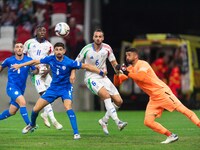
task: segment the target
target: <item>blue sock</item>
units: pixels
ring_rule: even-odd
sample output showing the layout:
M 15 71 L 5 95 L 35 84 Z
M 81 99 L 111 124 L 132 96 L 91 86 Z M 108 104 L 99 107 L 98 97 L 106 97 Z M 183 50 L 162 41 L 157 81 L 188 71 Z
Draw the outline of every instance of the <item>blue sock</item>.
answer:
M 28 113 L 26 107 L 20 107 L 20 113 L 24 121 L 27 125 L 30 124 L 30 119 L 29 121 Z
M 36 120 L 38 116 L 38 113 L 33 111 L 32 110 L 31 119 L 31 126 L 35 126 L 36 124 Z
M 1 113 L 3 114 L 0 114 L 0 120 L 2 120 L 7 118 L 11 116 L 11 113 L 10 115 L 9 110 L 5 110 Z
M 70 121 L 74 134 L 79 134 L 77 125 L 76 116 L 73 110 L 71 110 L 73 109 L 69 110 L 66 112 L 70 120 Z

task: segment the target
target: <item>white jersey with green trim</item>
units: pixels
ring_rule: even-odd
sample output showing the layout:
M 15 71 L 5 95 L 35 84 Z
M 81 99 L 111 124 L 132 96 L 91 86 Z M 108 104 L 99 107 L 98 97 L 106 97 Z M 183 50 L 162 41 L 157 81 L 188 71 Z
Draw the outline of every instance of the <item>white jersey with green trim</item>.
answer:
M 76 61 L 83 62 L 86 64 L 90 64 L 95 66 L 100 69 L 104 71 L 107 71 L 106 61 L 107 57 L 110 62 L 114 60 L 116 60 L 115 56 L 114 56 L 112 48 L 107 44 L 103 43 L 102 42 L 101 47 L 99 51 L 97 52 L 94 47 L 94 43 L 92 43 L 87 45 L 80 51 L 80 52 L 76 59 Z M 102 78 L 101 76 L 97 74 L 86 70 L 85 75 L 85 79 L 92 78 Z
M 35 60 L 39 60 L 49 55 L 53 55 L 53 46 L 49 41 L 44 39 L 41 43 L 36 40 L 36 38 L 34 38 L 27 40 L 24 44 L 24 53 L 28 56 Z M 40 64 L 41 65 L 38 65 L 44 69 L 46 69 L 46 65 Z

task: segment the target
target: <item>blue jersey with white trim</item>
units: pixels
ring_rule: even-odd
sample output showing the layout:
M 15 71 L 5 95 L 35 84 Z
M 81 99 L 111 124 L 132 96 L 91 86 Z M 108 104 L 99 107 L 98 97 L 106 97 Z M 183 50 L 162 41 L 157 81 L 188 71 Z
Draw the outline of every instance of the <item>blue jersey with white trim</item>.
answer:
M 30 68 L 33 70 L 37 69 L 34 67 L 36 66 L 26 66 L 22 67 L 15 71 L 13 70 L 15 69 L 11 68 L 13 66 L 11 65 L 24 63 L 33 59 L 27 56 L 24 56 L 22 60 L 17 60 L 15 56 L 12 56 L 8 58 L 3 61 L 1 65 L 3 68 L 8 67 L 8 79 L 7 88 L 13 86 L 18 88 L 22 91 L 24 91 L 26 87 L 26 82 Z
M 51 69 L 52 75 L 52 79 L 51 86 L 56 86 L 58 88 L 68 87 L 69 84 L 71 86 L 70 80 L 71 70 L 74 69 L 80 69 L 82 65 L 82 63 L 75 61 L 71 59 L 66 56 L 65 55 L 62 61 L 59 61 L 57 60 L 55 55 L 51 55 L 53 56 L 48 56 L 40 60 L 40 63 L 46 64 L 50 64 L 49 65 Z

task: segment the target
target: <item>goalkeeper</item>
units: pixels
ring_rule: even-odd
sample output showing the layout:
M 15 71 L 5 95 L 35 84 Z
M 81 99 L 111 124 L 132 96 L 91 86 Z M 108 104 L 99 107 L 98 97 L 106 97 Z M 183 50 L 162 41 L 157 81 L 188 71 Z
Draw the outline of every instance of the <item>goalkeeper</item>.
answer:
M 145 93 L 149 95 L 149 101 L 147 105 L 145 114 L 144 123 L 147 127 L 151 128 L 154 131 L 167 136 L 167 139 L 160 143 L 167 144 L 178 140 L 178 135 L 175 134 L 170 131 L 164 127 L 159 123 L 155 121 L 156 118 L 161 116 L 164 109 L 165 109 L 171 112 L 175 110 L 183 114 L 189 118 L 193 123 L 199 127 L 200 127 L 200 121 L 196 114 L 183 105 L 178 99 L 172 92 L 170 88 L 162 81 L 158 78 L 153 70 L 149 64 L 145 61 L 139 59 L 138 56 L 138 50 L 134 48 L 129 48 L 125 50 L 126 54 L 126 62 L 131 65 L 127 67 L 127 68 L 123 66 L 117 65 L 115 68 L 124 74 L 119 74 L 114 76 L 114 83 L 117 87 L 118 86 L 124 81 L 129 78 L 133 79 L 136 83 Z

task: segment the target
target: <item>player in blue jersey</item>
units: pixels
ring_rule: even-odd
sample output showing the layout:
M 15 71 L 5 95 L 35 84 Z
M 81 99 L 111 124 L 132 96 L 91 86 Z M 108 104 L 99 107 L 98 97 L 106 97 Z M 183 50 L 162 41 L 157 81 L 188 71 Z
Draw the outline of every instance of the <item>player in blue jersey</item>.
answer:
M 102 71 L 98 69 L 98 68 L 91 65 L 78 62 L 71 59 L 64 55 L 66 51 L 63 43 L 56 43 L 54 46 L 54 55 L 45 57 L 45 58 L 38 60 L 34 60 L 21 64 L 19 64 L 13 65 L 13 68 L 18 69 L 23 66 L 32 65 L 36 65 L 41 63 L 49 65 L 51 69 L 52 75 L 52 81 L 50 86 L 47 90 L 37 101 L 33 109 L 31 116 L 31 121 L 30 125 L 28 125 L 23 129 L 23 133 L 27 133 L 30 131 L 34 131 L 36 124 L 36 119 L 40 110 L 44 107 L 50 103 L 54 102 L 57 98 L 61 97 L 72 127 L 74 134 L 74 139 L 80 139 L 80 136 L 77 125 L 76 116 L 72 108 L 72 96 L 73 88 L 71 83 L 70 82 L 70 78 L 71 70 L 74 69 L 86 69 L 92 72 L 96 72 L 98 74 L 102 76 L 105 76 L 105 72 Z
M 26 82 L 30 68 L 34 72 L 31 72 L 35 74 L 39 72 L 38 71 L 34 66 L 28 66 L 17 69 L 17 71 L 13 71 L 12 65 L 17 64 L 19 64 L 32 60 L 31 58 L 24 55 L 23 52 L 23 44 L 21 43 L 16 43 L 14 47 L 14 50 L 15 56 L 12 56 L 4 60 L 0 66 L 0 73 L 4 68 L 8 67 L 8 79 L 6 91 L 11 100 L 10 99 L 10 104 L 9 109 L 4 110 L 0 115 L 0 120 L 2 120 L 14 115 L 15 115 L 19 108 L 20 112 L 20 113 L 24 121 L 27 125 L 30 124 L 30 119 L 29 121 L 28 113 L 26 107 L 26 103 L 25 99 L 23 95 L 25 91 L 26 86 Z

